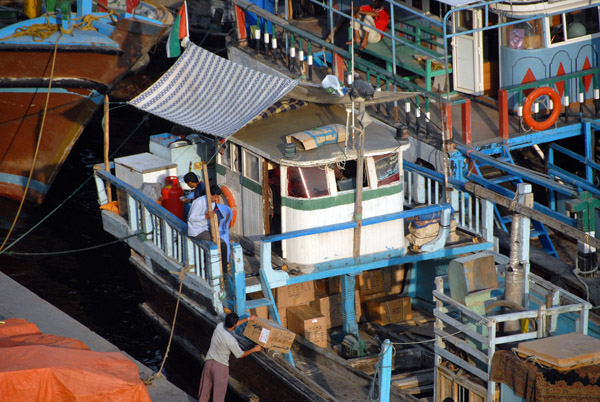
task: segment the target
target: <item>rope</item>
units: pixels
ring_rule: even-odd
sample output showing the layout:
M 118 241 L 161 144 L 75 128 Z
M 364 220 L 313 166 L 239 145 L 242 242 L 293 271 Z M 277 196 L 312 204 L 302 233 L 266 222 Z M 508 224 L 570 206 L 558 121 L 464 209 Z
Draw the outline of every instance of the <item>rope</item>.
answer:
M 144 232 L 137 232 L 137 233 L 105 243 L 93 246 L 83 248 L 52 252 L 29 253 L 25 252 L 15 252 L 9 251 L 4 254 L 10 255 L 33 256 L 44 256 L 61 255 L 92 250 L 96 249 L 117 243 L 130 238 L 137 236 Z
M 154 382 L 162 376 L 162 371 L 166 362 L 170 349 L 174 333 L 177 316 L 181 298 L 182 294 L 182 289 L 186 273 L 192 271 L 193 267 L 188 265 L 187 267 L 183 267 L 179 273 L 179 280 L 180 282 L 178 291 L 178 295 L 175 308 L 173 319 L 168 342 L 162 362 L 158 371 L 154 373 L 146 379 L 143 380 L 144 384 L 149 385 L 153 384 Z
M 4 243 L 0 248 L 0 255 L 4 254 L 8 250 L 24 238 L 35 229 L 51 216 L 84 187 L 84 186 L 95 176 L 91 175 L 86 179 L 68 196 L 57 206 L 27 231 L 19 237 L 7 247 L 3 250 Z M 141 126 L 143 124 L 148 120 L 148 113 L 142 119 L 138 125 L 129 135 L 124 141 L 120 143 L 118 147 L 112 152 L 111 157 L 115 155 L 119 151 L 122 146 L 126 144 Z M 4 242 L 9 238 L 12 231 L 12 226 L 10 231 L 7 235 Z M 15 222 L 21 209 L 19 208 Z
M 62 34 L 59 34 L 56 41 L 52 57 L 51 71 L 50 73 L 48 89 L 41 122 L 38 139 L 37 141 L 33 159 L 30 170 L 25 189 L 24 189 L 20 204 L 12 224 L 9 231 L 0 247 L 0 254 L 1 254 L 14 228 L 19 217 L 27 195 L 37 159 L 42 138 L 43 130 L 47 113 L 53 78 L 58 46 Z
M 111 9 L 107 15 L 97 16 L 89 14 L 81 17 L 73 18 L 72 21 L 81 20 L 79 23 L 73 24 L 71 28 L 67 30 L 63 29 L 61 25 L 50 23 L 49 14 L 45 14 L 46 22 L 41 24 L 34 24 L 27 26 L 17 28 L 13 34 L 1 40 L 26 36 L 31 36 L 35 42 L 43 41 L 47 39 L 57 32 L 67 34 L 71 34 L 74 29 L 85 30 L 98 30 L 91 24 L 94 22 L 108 17 L 114 22 L 119 16 L 113 11 Z

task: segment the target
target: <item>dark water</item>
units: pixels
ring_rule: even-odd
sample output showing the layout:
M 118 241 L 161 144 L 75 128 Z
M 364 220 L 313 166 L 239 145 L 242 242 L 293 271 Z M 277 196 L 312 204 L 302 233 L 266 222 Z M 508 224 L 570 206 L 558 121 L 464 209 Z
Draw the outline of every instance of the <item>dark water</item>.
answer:
M 72 198 L 65 200 L 92 174 L 92 165 L 103 159 L 103 134 L 99 114 L 88 126 L 70 154 L 42 207 L 24 208 L 7 245 L 34 226 L 59 204 L 64 203 L 60 209 L 4 254 L 0 256 L 0 267 L 4 273 L 148 366 L 156 371 L 162 360 L 167 341 L 141 312 L 138 306 L 144 300 L 134 268 L 128 263 L 129 248 L 120 243 L 83 252 L 44 256 L 18 255 L 9 253 L 27 253 L 54 252 L 91 247 L 114 241 L 114 237 L 103 231 L 94 181 L 89 179 Z M 165 371 L 167 378 L 192 395 L 196 393 L 201 369 L 185 359 L 185 354 L 171 350 Z M 129 106 L 112 110 L 110 118 L 111 152 L 115 150 L 138 125 L 144 115 Z M 116 156 L 148 151 L 148 137 L 153 134 L 170 131 L 171 124 L 151 117 L 123 146 Z M 17 211 L 18 203 L 0 199 L 0 235 L 4 240 Z

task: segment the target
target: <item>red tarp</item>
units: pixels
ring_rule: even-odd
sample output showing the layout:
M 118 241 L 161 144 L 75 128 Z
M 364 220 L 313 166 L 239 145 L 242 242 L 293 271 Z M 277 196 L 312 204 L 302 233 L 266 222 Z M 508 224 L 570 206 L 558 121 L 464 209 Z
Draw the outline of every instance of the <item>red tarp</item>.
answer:
M 21 319 L 9 319 L 0 322 L 0 401 L 20 402 L 25 401 L 65 401 L 90 402 L 94 401 L 135 402 L 151 401 L 145 386 L 140 380 L 137 366 L 119 352 L 91 352 L 86 345 L 75 339 L 41 333 L 36 325 Z

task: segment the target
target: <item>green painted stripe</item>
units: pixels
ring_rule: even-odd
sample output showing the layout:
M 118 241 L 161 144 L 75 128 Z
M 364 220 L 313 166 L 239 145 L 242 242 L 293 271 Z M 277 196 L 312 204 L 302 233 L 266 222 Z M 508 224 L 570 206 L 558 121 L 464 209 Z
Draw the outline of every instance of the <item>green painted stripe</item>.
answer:
M 342 194 L 335 197 L 324 197 L 313 199 L 305 199 L 282 197 L 282 206 L 288 207 L 292 209 L 308 211 L 324 209 L 342 205 L 355 203 L 355 194 L 353 191 L 352 193 Z M 366 201 L 391 195 L 400 193 L 403 189 L 403 182 L 397 185 L 374 190 L 365 190 L 363 193 L 363 201 Z
M 218 164 L 216 164 L 216 170 L 217 174 L 224 176 L 226 175 L 227 169 L 224 165 Z
M 243 187 L 248 189 L 253 192 L 262 196 L 262 186 L 261 186 L 257 183 L 243 176 L 242 175 L 241 182 L 241 183 Z

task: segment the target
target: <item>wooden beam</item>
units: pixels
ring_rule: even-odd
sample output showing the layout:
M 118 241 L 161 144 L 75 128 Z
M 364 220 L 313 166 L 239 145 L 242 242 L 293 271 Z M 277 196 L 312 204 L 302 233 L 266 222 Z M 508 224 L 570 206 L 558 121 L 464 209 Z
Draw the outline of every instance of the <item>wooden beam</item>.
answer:
M 540 222 L 556 231 L 564 234 L 595 248 L 600 248 L 600 239 L 590 236 L 584 232 L 548 216 L 529 207 L 516 203 L 513 204 L 513 200 L 496 193 L 472 182 L 465 182 L 465 189 L 479 197 L 495 202 L 497 204 L 535 220 Z
M 392 371 L 399 369 L 402 370 L 410 370 L 422 367 L 422 354 L 421 350 L 411 349 L 405 350 L 397 350 L 392 361 Z M 348 359 L 347 363 L 352 367 L 363 372 L 368 375 L 373 375 L 375 372 L 375 366 L 379 360 L 379 356 L 368 356 L 366 357 Z

